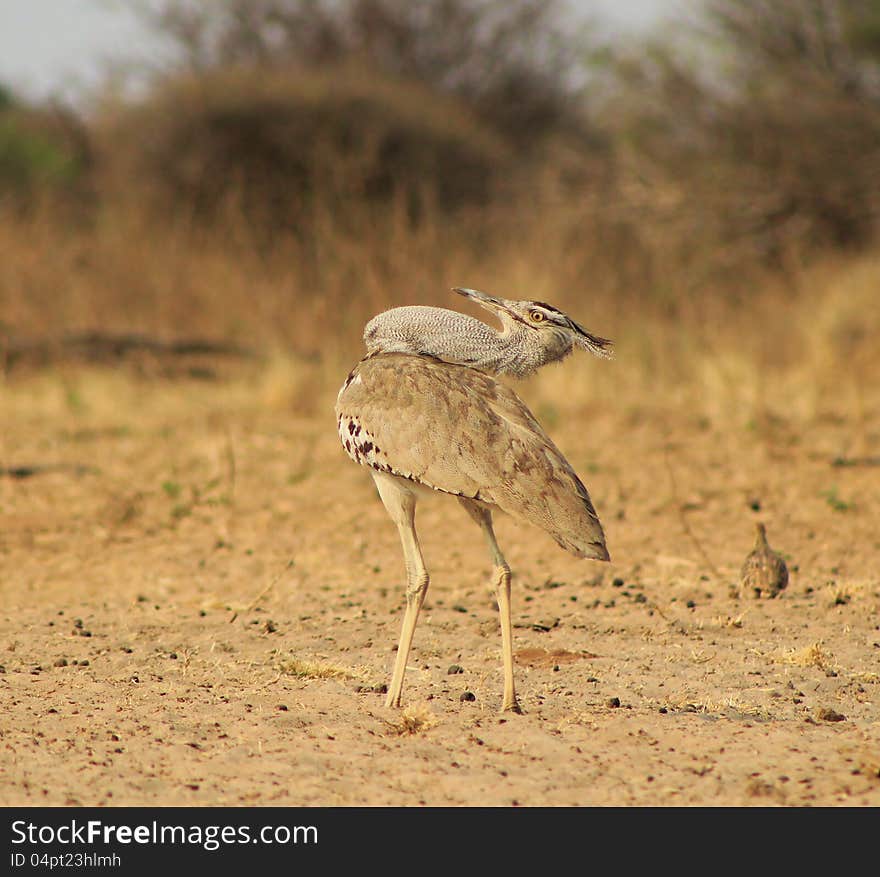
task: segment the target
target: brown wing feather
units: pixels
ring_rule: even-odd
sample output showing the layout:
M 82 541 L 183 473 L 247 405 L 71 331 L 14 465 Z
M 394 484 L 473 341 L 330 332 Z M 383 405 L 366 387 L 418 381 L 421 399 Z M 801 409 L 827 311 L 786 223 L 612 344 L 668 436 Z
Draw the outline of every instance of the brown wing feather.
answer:
M 411 479 L 434 489 L 478 499 L 545 529 L 563 547 L 579 556 L 608 560 L 604 534 L 587 491 L 568 462 L 515 393 L 483 372 L 419 356 L 386 353 L 361 360 L 339 394 L 336 410 L 344 445 L 356 462 Z

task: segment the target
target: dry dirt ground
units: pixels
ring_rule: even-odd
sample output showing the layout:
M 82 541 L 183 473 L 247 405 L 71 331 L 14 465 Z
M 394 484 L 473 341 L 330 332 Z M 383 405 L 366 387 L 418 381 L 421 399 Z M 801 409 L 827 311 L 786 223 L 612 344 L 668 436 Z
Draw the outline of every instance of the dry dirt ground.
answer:
M 548 427 L 587 484 L 607 531 L 613 564 L 579 561 L 532 527 L 501 517 L 497 532 L 514 572 L 515 653 L 523 716 L 501 715 L 500 638 L 482 536 L 454 501 L 422 502 L 418 521 L 433 580 L 416 634 L 401 711 L 385 711 L 381 687 L 388 680 L 402 616 L 403 569 L 398 537 L 367 476 L 337 446 L 330 393 L 313 406 L 248 385 L 142 380 L 123 373 L 59 370 L 8 381 L 1 391 L 0 476 L 0 805 L 880 805 L 880 471 L 869 458 L 844 466 L 852 429 L 843 417 L 819 417 L 805 430 L 778 420 L 723 429 L 669 409 L 576 405 Z M 789 588 L 776 600 L 744 599 L 731 591 L 759 518 L 793 569 Z

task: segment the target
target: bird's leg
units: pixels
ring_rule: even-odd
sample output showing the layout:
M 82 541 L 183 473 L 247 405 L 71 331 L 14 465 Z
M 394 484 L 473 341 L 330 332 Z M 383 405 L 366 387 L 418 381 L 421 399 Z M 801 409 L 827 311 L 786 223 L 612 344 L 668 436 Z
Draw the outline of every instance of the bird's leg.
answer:
M 391 479 L 374 477 L 382 501 L 399 531 L 403 550 L 407 577 L 406 598 L 406 608 L 391 681 L 386 700 L 386 707 L 399 707 L 402 687 L 408 657 L 419 613 L 426 594 L 429 582 L 429 575 L 425 566 L 415 528 L 415 511 L 416 499 L 412 492 L 402 489 Z
M 522 712 L 515 694 L 513 655 L 512 650 L 512 631 L 510 597 L 511 593 L 511 571 L 498 545 L 494 532 L 490 510 L 474 502 L 460 497 L 461 503 L 472 517 L 480 526 L 487 541 L 494 566 L 494 574 L 493 579 L 499 611 L 502 640 L 502 654 L 504 674 L 504 686 L 502 711 Z

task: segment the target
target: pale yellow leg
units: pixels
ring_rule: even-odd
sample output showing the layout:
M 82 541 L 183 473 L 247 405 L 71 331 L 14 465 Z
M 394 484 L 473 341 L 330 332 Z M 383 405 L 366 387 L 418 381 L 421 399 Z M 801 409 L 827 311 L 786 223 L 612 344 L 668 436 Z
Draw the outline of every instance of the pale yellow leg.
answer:
M 502 654 L 504 670 L 504 687 L 502 711 L 522 712 L 515 694 L 513 655 L 512 650 L 512 630 L 510 601 L 511 587 L 511 572 L 506 566 L 496 568 L 496 592 L 499 609 L 502 639 Z
M 407 579 L 406 596 L 406 606 L 398 648 L 386 701 L 386 707 L 399 707 L 407 661 L 420 611 L 428 588 L 429 577 L 422 555 L 415 528 L 415 512 L 416 498 L 412 492 L 403 488 L 393 479 L 375 472 L 374 479 L 385 507 L 398 528 L 404 555 Z
M 502 654 L 504 681 L 502 711 L 522 712 L 515 694 L 514 670 L 512 644 L 512 630 L 510 596 L 511 592 L 511 572 L 498 546 L 492 523 L 491 511 L 475 502 L 460 498 L 461 503 L 477 523 L 481 526 L 487 541 L 495 568 L 493 578 L 499 611 L 502 640 Z

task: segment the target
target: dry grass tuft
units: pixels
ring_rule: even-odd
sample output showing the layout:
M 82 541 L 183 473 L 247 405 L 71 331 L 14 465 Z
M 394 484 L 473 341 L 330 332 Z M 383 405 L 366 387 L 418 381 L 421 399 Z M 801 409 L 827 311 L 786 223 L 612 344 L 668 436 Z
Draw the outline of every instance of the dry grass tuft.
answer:
M 305 679 L 330 679 L 367 681 L 370 675 L 365 669 L 349 667 L 324 661 L 305 660 L 294 658 L 283 661 L 279 665 L 279 670 L 284 674 Z
M 816 667 L 820 669 L 831 669 L 831 656 L 823 650 L 820 643 L 815 643 L 805 648 L 797 650 L 792 650 L 776 658 L 778 662 L 801 667 Z
M 401 736 L 410 736 L 423 733 L 438 725 L 438 720 L 426 704 L 416 704 L 403 709 L 398 716 L 385 722 L 390 735 Z

